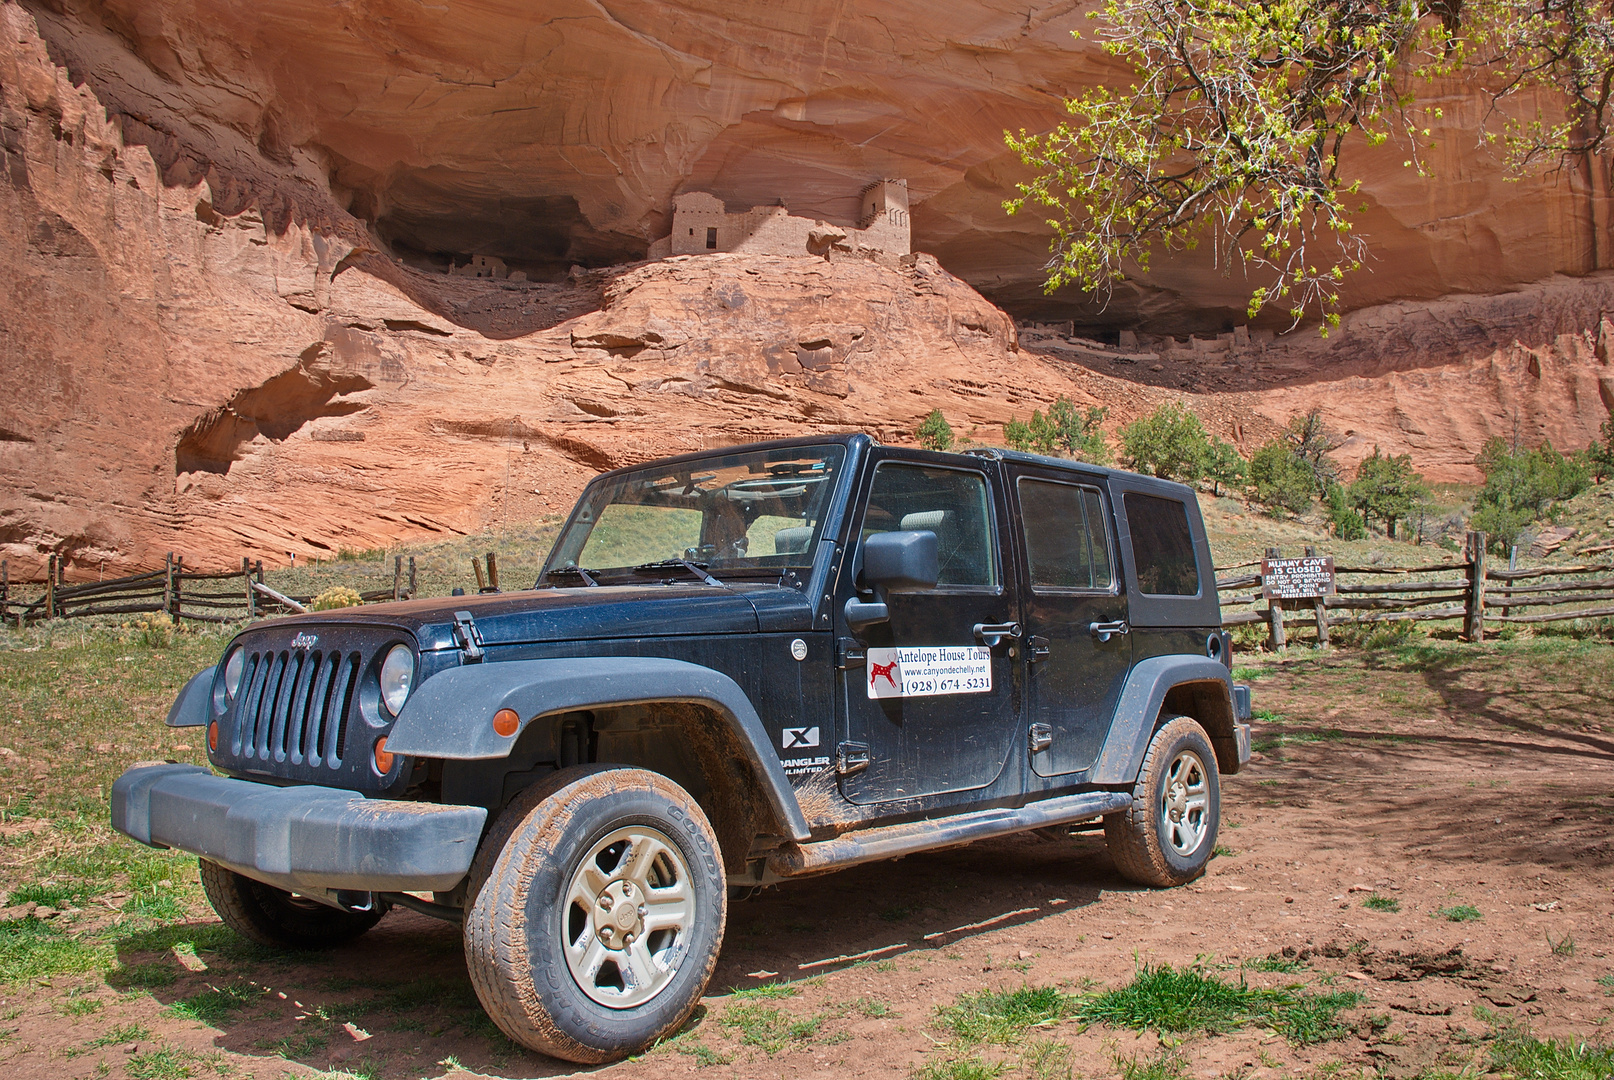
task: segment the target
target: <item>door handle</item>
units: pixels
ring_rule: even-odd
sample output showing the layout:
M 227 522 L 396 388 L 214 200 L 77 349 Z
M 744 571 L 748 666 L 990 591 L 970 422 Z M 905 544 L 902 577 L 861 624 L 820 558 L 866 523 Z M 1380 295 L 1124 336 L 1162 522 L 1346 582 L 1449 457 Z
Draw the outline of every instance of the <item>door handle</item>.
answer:
M 1124 636 L 1129 634 L 1131 628 L 1126 620 L 1118 620 L 1111 622 L 1094 622 L 1089 625 L 1089 632 L 1101 643 L 1107 643 L 1114 636 Z
M 1017 640 L 1022 636 L 1021 624 L 1015 622 L 993 624 L 987 623 L 976 623 L 973 628 L 975 638 L 989 648 L 996 648 L 1004 639 Z

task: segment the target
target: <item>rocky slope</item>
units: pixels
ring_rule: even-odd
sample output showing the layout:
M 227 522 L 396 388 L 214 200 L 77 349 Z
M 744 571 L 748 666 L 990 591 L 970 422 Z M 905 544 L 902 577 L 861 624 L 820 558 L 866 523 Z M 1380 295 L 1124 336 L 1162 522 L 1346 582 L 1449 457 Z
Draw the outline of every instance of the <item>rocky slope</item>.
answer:
M 1235 334 L 1185 343 L 1147 338 L 1116 348 L 1076 338 L 1074 325 L 1019 333 L 1013 320 L 929 256 L 892 260 L 702 256 L 584 271 L 550 283 L 456 279 L 401 264 L 294 164 L 272 169 L 274 145 L 220 166 L 109 113 L 94 81 L 76 84 L 21 6 L 0 3 L 0 291 L 0 550 L 21 578 L 57 551 L 77 579 L 160 563 L 165 550 L 217 567 L 249 555 L 274 563 L 431 534 L 463 532 L 565 509 L 585 479 L 603 467 L 753 438 L 859 428 L 898 441 L 936 406 L 964 433 L 995 440 L 1002 422 L 1062 395 L 1110 405 L 1115 423 L 1182 397 L 1219 431 L 1252 450 L 1290 413 L 1321 403 L 1336 426 L 1354 433 L 1353 453 L 1409 450 L 1434 478 L 1471 477 L 1470 460 L 1487 434 L 1548 434 L 1562 446 L 1584 445 L 1612 400 L 1608 348 L 1594 337 L 1614 286 L 1605 276 L 1548 282 L 1503 296 L 1360 311 L 1334 339 Z M 218 72 L 214 93 L 247 94 Z M 196 86 L 172 83 L 176 109 Z
M 1106 310 L 1041 296 L 1047 234 L 1036 213 L 1006 218 L 1000 204 L 1024 173 L 1002 142 L 1005 129 L 1048 130 L 1064 116 L 1060 101 L 1090 85 L 1127 78 L 1091 37 L 1072 40 L 1090 6 L 1065 0 L 937 5 L 906 0 L 775 4 L 669 0 L 553 0 L 536 9 L 504 0 L 462 0 L 446 7 L 381 0 L 336 4 L 315 0 L 26 0 L 54 54 L 114 112 L 127 140 L 149 146 L 168 184 L 192 184 L 206 175 L 221 211 L 234 211 L 256 196 L 275 225 L 287 213 L 331 223 L 348 209 L 398 250 L 426 261 L 485 251 L 538 275 L 641 258 L 649 241 L 667 233 L 670 198 L 680 190 L 709 190 L 740 208 L 783 200 L 798 213 L 852 225 L 861 187 L 879 177 L 907 177 L 912 194 L 915 249 L 936 253 L 944 266 L 1020 317 L 1076 318 L 1097 329 L 1145 320 L 1159 332 L 1231 329 L 1250 286 L 1196 256 L 1159 260 L 1147 282 L 1125 287 Z M 1497 290 L 1559 272 L 1582 273 L 1609 266 L 1607 166 L 1511 185 L 1475 135 L 1485 105 L 1462 81 L 1422 88 L 1423 100 L 1442 111 L 1422 161 L 1435 179 L 1419 179 L 1406 146 L 1354 147 L 1345 168 L 1364 182 L 1362 227 L 1372 238 L 1377 261 L 1346 285 L 1347 307 Z

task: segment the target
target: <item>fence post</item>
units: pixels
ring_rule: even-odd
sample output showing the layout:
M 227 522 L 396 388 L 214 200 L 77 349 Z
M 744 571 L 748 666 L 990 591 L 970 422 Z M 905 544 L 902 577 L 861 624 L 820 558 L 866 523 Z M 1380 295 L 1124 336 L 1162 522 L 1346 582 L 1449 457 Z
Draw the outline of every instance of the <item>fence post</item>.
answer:
M 403 557 L 400 555 L 395 555 L 394 579 L 392 593 L 392 599 L 396 601 L 401 599 L 402 579 L 402 569 Z
M 173 569 L 174 557 L 172 552 L 168 552 L 165 557 L 165 581 L 163 601 L 163 612 L 169 612 L 173 610 L 174 576 Z
M 415 557 L 412 554 L 409 558 L 409 571 L 408 575 L 409 585 L 409 599 L 415 598 L 417 594 L 416 563 Z
M 46 597 L 45 610 L 46 619 L 54 619 L 56 615 L 56 591 L 57 555 L 53 553 L 48 556 L 47 565 Z
M 1267 600 L 1268 606 L 1267 614 L 1268 618 L 1271 644 L 1274 651 L 1281 654 L 1286 652 L 1286 640 L 1282 602 L 1269 596 Z M 1265 559 L 1269 560 L 1281 558 L 1280 549 L 1273 547 L 1265 550 Z M 1263 566 L 1263 587 L 1265 589 L 1264 570 Z
M 243 556 L 242 561 L 242 569 L 248 620 L 250 621 L 256 619 L 256 605 L 255 594 L 252 584 L 250 558 Z
M 493 591 L 499 591 L 499 578 L 496 555 L 496 552 L 488 552 L 486 556 L 487 569 L 489 581 L 489 585 Z
M 1487 534 L 1471 530 L 1467 535 L 1470 584 L 1465 606 L 1464 638 L 1476 643 L 1484 640 L 1484 612 Z
M 1328 630 L 1327 597 L 1326 593 L 1314 599 L 1313 603 L 1318 639 L 1318 645 L 1320 649 L 1326 649 L 1329 643 Z M 1308 558 L 1316 556 L 1316 547 L 1307 544 L 1304 549 L 1305 554 Z
M 486 582 L 484 570 L 480 559 L 473 555 L 472 558 L 473 570 L 476 580 L 479 593 L 485 591 L 486 587 Z
M 172 622 L 175 627 L 179 627 L 181 620 L 183 556 L 179 556 L 174 562 L 171 574 L 172 580 L 172 605 L 171 612 Z
M 0 560 L 0 625 L 4 622 L 8 614 L 9 602 L 9 560 Z

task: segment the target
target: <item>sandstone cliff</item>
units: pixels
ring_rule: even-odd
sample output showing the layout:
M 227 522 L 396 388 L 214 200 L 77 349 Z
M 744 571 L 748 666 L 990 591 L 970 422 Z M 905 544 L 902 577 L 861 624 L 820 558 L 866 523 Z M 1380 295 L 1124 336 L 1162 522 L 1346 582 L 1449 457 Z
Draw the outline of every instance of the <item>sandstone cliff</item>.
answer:
M 0 550 L 20 577 L 57 551 L 75 578 L 154 564 L 171 549 L 195 565 L 228 565 L 244 554 L 276 562 L 560 512 L 594 471 L 656 455 L 766 437 L 855 428 L 900 441 L 931 408 L 941 407 L 960 433 L 995 441 L 1002 422 L 1062 395 L 1112 406 L 1112 423 L 1181 397 L 1218 431 L 1252 450 L 1290 413 L 1320 403 L 1360 457 L 1374 444 L 1413 455 L 1436 478 L 1470 478 L 1472 455 L 1489 434 L 1549 435 L 1562 446 L 1584 445 L 1610 406 L 1609 340 L 1594 337 L 1614 299 L 1607 276 L 1552 281 L 1508 294 L 1359 311 L 1333 339 L 1229 335 L 1186 341 L 1145 338 L 1124 349 L 1079 339 L 1074 325 L 1020 336 L 1014 321 L 929 255 L 889 260 L 704 255 L 584 271 L 548 283 L 453 278 L 398 262 L 297 163 L 276 165 L 277 144 L 243 150 L 228 169 L 179 142 L 161 143 L 56 62 L 23 7 L 0 3 L 0 290 Z M 248 94 L 219 75 L 215 95 Z M 175 102 L 197 88 L 174 82 Z
M 1066 0 L 940 4 L 898 0 L 782 4 L 644 0 L 551 0 L 540 7 L 488 0 L 429 5 L 382 0 L 350 5 L 307 0 L 26 0 L 54 54 L 116 114 L 127 140 L 149 145 L 167 183 L 188 185 L 207 175 L 218 207 L 229 213 L 255 198 L 276 227 L 287 213 L 339 225 L 332 205 L 350 211 L 400 252 L 423 261 L 484 251 L 537 275 L 636 259 L 667 230 L 671 198 L 679 191 L 708 190 L 741 209 L 782 200 L 797 214 L 853 225 L 862 186 L 881 177 L 906 177 L 913 200 L 914 245 L 1015 314 L 1180 333 L 1231 329 L 1250 287 L 1194 256 L 1157 259 L 1153 275 L 1123 289 L 1106 310 L 1040 294 L 1048 236 L 1035 213 L 1006 218 L 1000 205 L 1023 172 L 1003 144 L 1004 129 L 1046 130 L 1063 118 L 1062 99 L 1090 85 L 1127 78 L 1091 39 L 1072 40 L 1089 7 Z M 1510 184 L 1476 137 L 1484 103 L 1457 80 L 1422 91 L 1443 117 L 1423 158 L 1435 180 L 1420 180 L 1405 146 L 1353 147 L 1345 168 L 1364 182 L 1363 224 L 1377 259 L 1346 285 L 1346 307 L 1498 290 L 1560 272 L 1583 273 L 1610 265 L 1607 167 Z

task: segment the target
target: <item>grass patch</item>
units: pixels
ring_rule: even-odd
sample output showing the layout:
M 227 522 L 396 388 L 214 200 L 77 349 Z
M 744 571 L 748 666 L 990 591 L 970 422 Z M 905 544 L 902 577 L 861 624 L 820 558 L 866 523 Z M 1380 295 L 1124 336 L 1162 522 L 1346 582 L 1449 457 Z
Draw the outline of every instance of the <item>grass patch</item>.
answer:
M 8 983 L 95 971 L 102 967 L 103 959 L 100 951 L 80 939 L 69 936 L 45 922 L 29 917 L 0 924 L 0 982 Z
M 1264 1023 L 1296 1043 L 1308 1044 L 1341 1037 L 1349 1030 L 1338 1021 L 1338 1013 L 1359 1003 L 1363 996 L 1355 992 L 1318 993 L 1297 987 L 1267 989 L 1248 986 L 1242 979 L 1236 985 L 1197 967 L 1175 969 L 1168 965 L 1144 966 L 1129 986 L 1095 995 L 1080 1002 L 1079 1018 L 1128 1028 L 1175 1032 L 1204 1031 L 1208 1033 L 1229 1032 L 1252 1022 Z
M 916 1080 L 991 1080 L 1002 1075 L 1009 1067 L 1007 1062 L 988 1062 L 977 1056 L 971 1056 L 928 1063 L 914 1074 Z
M 778 981 L 747 988 L 733 990 L 731 996 L 735 1001 L 758 1000 L 776 1000 L 797 996 L 800 992 L 798 987 L 788 982 Z
M 866 1017 L 874 1019 L 896 1018 L 901 1016 L 887 1002 L 867 997 L 860 997 L 853 1002 L 853 1008 Z
M 1163 1051 L 1154 1057 L 1146 1059 L 1136 1057 L 1115 1059 L 1116 1067 L 1121 1080 L 1178 1080 L 1186 1075 L 1187 1062 L 1179 1053 Z
M 1482 919 L 1482 914 L 1477 907 L 1469 904 L 1462 904 L 1438 909 L 1436 916 L 1451 922 L 1458 922 L 1477 921 Z
M 680 1043 L 674 1047 L 679 1053 L 692 1058 L 697 1067 L 703 1068 L 730 1064 L 732 1059 L 714 1050 L 703 1042 L 697 1042 L 686 1045 Z
M 1614 1074 L 1614 1048 L 1564 1040 L 1538 1040 L 1521 1031 L 1505 1030 L 1500 1033 L 1490 1051 L 1490 1069 L 1509 1080 L 1603 1080 Z
M 1262 972 L 1291 974 L 1305 970 L 1306 962 L 1296 958 L 1286 957 L 1279 953 L 1273 953 L 1263 958 L 1252 960 L 1246 960 L 1242 965 L 1245 969 Z
M 1381 896 L 1377 894 L 1373 894 L 1363 901 L 1362 907 L 1375 911 L 1393 913 L 1400 911 L 1400 901 L 1395 898 Z
M 719 1021 L 722 1028 L 738 1030 L 743 1043 L 758 1047 L 770 1055 L 777 1053 L 793 1042 L 805 1042 L 818 1032 L 825 1018 L 818 1016 L 801 1019 L 795 1019 L 780 1009 L 745 1001 L 730 1004 Z
M 142 1041 L 150 1038 L 151 1032 L 138 1022 L 115 1026 L 86 1044 L 90 1048 L 102 1048 L 108 1046 Z
M 177 1018 L 190 1020 L 217 1027 L 229 1018 L 233 1013 L 250 1004 L 257 997 L 257 993 L 245 986 L 233 984 L 220 988 L 210 988 L 184 999 L 175 1002 L 167 1008 L 166 1013 Z
M 1599 976 L 1596 980 L 1598 984 L 1604 988 L 1606 994 L 1614 995 L 1614 973 Z
M 180 1080 L 194 1075 L 193 1065 L 198 1061 L 192 1053 L 169 1047 L 161 1047 L 131 1057 L 125 1067 L 129 1076 L 137 1080 Z
M 962 995 L 954 1005 L 940 1010 L 941 1023 L 966 1042 L 1008 1043 L 1029 1028 L 1058 1021 L 1075 1014 L 1079 1000 L 1051 986 L 1034 987 L 1026 986 L 1014 991 L 984 991 Z

